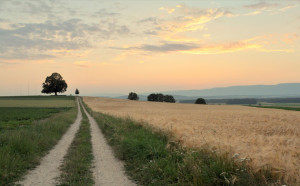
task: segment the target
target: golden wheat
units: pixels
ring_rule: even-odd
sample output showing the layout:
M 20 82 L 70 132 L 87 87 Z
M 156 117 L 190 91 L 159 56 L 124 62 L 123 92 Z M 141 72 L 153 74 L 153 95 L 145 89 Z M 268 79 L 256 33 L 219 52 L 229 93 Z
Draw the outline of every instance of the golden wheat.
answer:
M 250 157 L 252 167 L 257 171 L 266 166 L 271 165 L 274 171 L 282 175 L 283 179 L 289 182 L 295 183 L 300 181 L 300 112 L 271 109 L 266 109 L 242 106 L 212 105 L 179 104 L 146 102 L 104 98 L 84 97 L 84 101 L 95 111 L 123 117 L 128 117 L 140 121 L 144 121 L 160 129 L 171 131 L 175 136 L 179 140 L 185 145 L 189 147 L 200 147 L 208 144 L 210 147 L 219 149 L 223 151 L 228 151 L 232 154 L 239 154 L 240 158 Z

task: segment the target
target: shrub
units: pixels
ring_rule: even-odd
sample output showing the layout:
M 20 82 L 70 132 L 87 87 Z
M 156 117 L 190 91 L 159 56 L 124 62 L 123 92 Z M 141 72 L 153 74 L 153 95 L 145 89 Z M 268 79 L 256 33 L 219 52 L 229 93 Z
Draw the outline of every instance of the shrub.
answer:
M 147 97 L 148 101 L 160 102 L 164 102 L 175 103 L 176 101 L 172 95 L 164 95 L 160 93 L 156 94 L 153 93 L 151 94 Z
M 195 104 L 206 104 L 206 103 L 205 99 L 201 98 L 198 98 L 195 102 Z
M 139 100 L 139 96 L 135 93 L 134 92 L 130 92 L 128 96 L 128 99 L 131 100 Z

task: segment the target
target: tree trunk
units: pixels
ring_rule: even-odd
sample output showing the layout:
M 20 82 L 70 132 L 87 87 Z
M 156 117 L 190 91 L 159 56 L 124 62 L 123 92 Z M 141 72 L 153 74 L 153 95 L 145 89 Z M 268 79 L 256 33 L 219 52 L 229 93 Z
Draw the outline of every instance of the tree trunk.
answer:
M 57 96 L 57 92 L 55 92 L 55 96 Z

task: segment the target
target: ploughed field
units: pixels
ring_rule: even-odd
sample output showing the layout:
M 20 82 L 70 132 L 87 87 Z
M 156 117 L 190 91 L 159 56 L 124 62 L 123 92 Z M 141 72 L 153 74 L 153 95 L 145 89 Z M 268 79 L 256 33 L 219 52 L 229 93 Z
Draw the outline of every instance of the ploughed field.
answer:
M 250 165 L 257 171 L 268 168 L 271 164 L 273 172 L 282 176 L 285 181 L 292 182 L 300 182 L 300 112 L 275 109 L 249 107 L 243 106 L 213 105 L 204 105 L 169 103 L 162 103 L 138 101 L 134 101 L 106 98 L 84 97 L 84 101 L 91 108 L 96 111 L 122 117 L 129 117 L 135 120 L 145 122 L 159 129 L 170 131 L 184 146 L 191 147 L 200 148 L 208 145 L 211 149 L 223 152 L 230 152 L 231 156 L 239 157 L 239 161 L 246 161 L 250 158 Z

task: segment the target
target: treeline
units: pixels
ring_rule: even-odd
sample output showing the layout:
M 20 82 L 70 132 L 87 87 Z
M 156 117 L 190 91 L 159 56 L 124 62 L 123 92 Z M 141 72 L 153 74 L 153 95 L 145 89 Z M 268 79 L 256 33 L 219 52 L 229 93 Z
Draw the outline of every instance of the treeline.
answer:
M 209 104 L 257 104 L 258 102 L 273 103 L 300 103 L 300 98 L 242 98 L 240 99 L 208 99 L 205 101 Z M 181 100 L 180 103 L 194 103 L 195 101 L 195 99 L 191 100 Z
M 175 98 L 171 95 L 164 95 L 160 93 L 155 94 L 153 93 L 151 94 L 147 97 L 148 102 L 149 101 L 158 102 L 165 102 L 174 103 L 176 102 Z M 128 96 L 128 99 L 131 100 L 139 100 L 139 96 L 134 92 L 130 92 Z
M 156 94 L 152 93 L 153 94 L 150 94 L 147 98 L 148 101 L 159 102 L 165 102 L 174 103 L 176 102 L 175 98 L 171 95 L 164 95 L 160 93 Z

